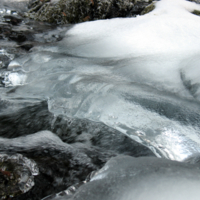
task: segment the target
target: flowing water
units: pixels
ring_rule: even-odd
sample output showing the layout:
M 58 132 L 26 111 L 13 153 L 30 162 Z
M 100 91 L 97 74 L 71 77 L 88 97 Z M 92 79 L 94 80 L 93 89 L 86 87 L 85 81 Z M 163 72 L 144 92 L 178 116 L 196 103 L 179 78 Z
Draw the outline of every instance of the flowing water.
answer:
M 88 120 L 91 126 L 103 124 L 141 144 L 149 148 L 156 156 L 178 161 L 182 161 L 200 153 L 200 101 L 200 67 L 200 38 L 200 17 L 191 13 L 195 9 L 200 11 L 200 5 L 185 0 L 164 0 L 157 2 L 155 10 L 148 14 L 134 18 L 103 20 L 64 27 L 58 27 L 50 31 L 34 34 L 34 41 L 39 43 L 27 53 L 14 58 L 9 64 L 7 68 L 3 68 L 0 73 L 2 84 L 0 88 L 2 102 L 8 103 L 1 108 L 1 115 L 4 116 L 25 107 L 42 101 L 47 102 L 48 110 L 51 116 L 50 125 L 46 129 L 53 131 L 59 135 L 55 130 L 57 120 L 61 115 L 72 120 Z M 12 56 L 2 49 L 2 54 Z M 57 40 L 61 35 L 63 39 L 61 41 Z M 26 123 L 32 123 L 32 118 Z
M 200 18 L 189 11 L 200 6 L 193 3 L 179 0 L 175 1 L 164 0 L 157 3 L 157 9 L 149 14 L 135 18 L 104 20 L 85 23 L 67 28 L 64 39 L 60 42 L 33 48 L 29 54 L 15 59 L 8 66 L 9 71 L 2 72 L 4 88 L 1 88 L 2 100 L 23 98 L 24 99 L 42 99 L 47 100 L 49 110 L 56 115 L 62 114 L 74 118 L 87 119 L 97 122 L 102 122 L 111 127 L 118 130 L 133 139 L 147 146 L 158 156 L 169 158 L 173 160 L 183 160 L 189 156 L 200 151 L 199 124 L 199 78 L 200 73 L 199 66 L 199 50 L 200 42 L 198 38 L 200 29 L 199 25 Z

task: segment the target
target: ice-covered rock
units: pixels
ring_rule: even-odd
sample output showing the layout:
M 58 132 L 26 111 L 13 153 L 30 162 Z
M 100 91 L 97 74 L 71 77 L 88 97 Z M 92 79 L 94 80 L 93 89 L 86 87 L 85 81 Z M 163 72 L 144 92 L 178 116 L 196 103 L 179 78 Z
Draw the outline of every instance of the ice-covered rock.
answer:
M 106 162 L 108 158 L 115 155 L 122 154 L 128 155 L 136 157 L 143 156 L 154 156 L 154 154 L 146 147 L 128 137 L 116 130 L 105 125 L 106 124 L 93 122 L 85 119 L 75 119 L 67 117 L 63 115 L 55 116 L 48 111 L 48 106 L 46 102 L 36 102 L 34 103 L 32 99 L 30 104 L 26 102 L 17 104 L 15 100 L 12 104 L 12 102 L 0 101 L 1 113 L 5 113 L 0 115 L 0 136 L 6 138 L 15 138 L 20 136 L 24 136 L 38 132 L 42 130 L 49 130 L 53 132 L 58 136 L 65 142 L 71 144 L 75 148 L 79 149 L 87 154 L 89 154 L 97 161 L 100 166 Z
M 5 199 L 10 197 L 14 197 L 20 194 L 22 194 L 28 192 L 34 185 L 34 176 L 38 175 L 39 174 L 39 170 L 37 165 L 34 161 L 27 158 L 20 154 L 12 154 L 1 153 L 0 156 L 0 186 L 0 199 Z
M 30 198 L 33 199 L 40 199 L 46 196 L 55 192 L 58 192 L 68 187 L 73 184 L 78 183 L 86 178 L 87 175 L 92 171 L 98 169 L 96 165 L 91 162 L 91 158 L 84 153 L 78 151 L 78 149 L 73 148 L 71 145 L 64 143 L 54 134 L 48 131 L 42 131 L 28 136 L 20 137 L 12 139 L 0 138 L 0 151 L 7 152 L 14 154 L 18 152 L 35 161 L 36 162 L 40 172 L 40 174 L 34 178 L 35 183 L 35 187 L 27 193 L 20 195 L 19 200 L 25 200 Z
M 109 128 L 104 125 L 86 122 L 71 122 L 64 118 L 60 117 L 52 122 L 52 116 L 43 110 L 42 107 L 39 108 L 45 119 L 36 118 L 40 115 L 36 107 L 29 107 L 30 110 L 27 109 L 27 114 L 17 115 L 23 121 L 14 123 L 12 123 L 11 131 L 15 125 L 16 133 L 4 135 L 4 138 L 0 136 L 0 151 L 3 152 L 13 154 L 21 154 L 35 161 L 37 164 L 40 174 L 34 179 L 35 187 L 25 194 L 19 196 L 20 200 L 32 199 L 37 200 L 51 194 L 57 193 L 75 184 L 81 184 L 91 172 L 99 169 L 112 157 L 122 154 L 134 156 L 154 156 L 154 154 L 148 149 L 126 137 L 122 134 L 114 130 L 109 130 Z M 33 123 L 32 126 L 39 129 L 39 126 L 36 120 L 40 120 L 41 125 L 43 119 L 44 127 L 41 128 L 47 129 L 53 127 L 54 131 L 58 133 L 65 143 L 56 135 L 49 131 L 42 131 L 32 134 L 31 134 L 31 127 L 28 123 Z M 32 118 L 25 119 L 35 111 L 37 116 L 31 116 Z M 1 130 L 10 122 L 3 119 L 5 126 L 1 126 Z M 81 134 L 79 126 L 83 126 Z M 21 133 L 25 136 L 18 137 Z M 108 140 L 112 140 L 112 144 Z M 17 196 L 15 200 L 18 200 Z

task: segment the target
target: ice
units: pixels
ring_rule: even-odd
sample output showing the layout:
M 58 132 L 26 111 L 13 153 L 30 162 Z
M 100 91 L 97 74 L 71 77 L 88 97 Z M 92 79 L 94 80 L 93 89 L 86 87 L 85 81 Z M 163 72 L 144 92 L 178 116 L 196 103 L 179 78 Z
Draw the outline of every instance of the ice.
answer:
M 49 131 L 42 131 L 34 134 L 22 137 L 21 137 L 10 139 L 0 137 L 1 147 L 2 152 L 4 148 L 4 150 L 10 149 L 9 150 L 11 151 L 13 145 L 15 147 L 15 151 L 19 150 L 26 149 L 27 151 L 34 148 L 39 150 L 41 149 L 45 149 L 50 147 L 55 148 L 63 149 L 67 150 L 72 150 L 72 148 L 70 145 L 63 143 L 61 139 Z M 34 174 L 35 172 L 36 171 L 31 172 Z
M 39 173 L 39 169 L 36 163 L 32 160 L 27 158 L 20 154 L 9 154 L 1 153 L 0 156 L 0 162 L 1 166 L 0 169 L 1 173 L 8 173 L 6 181 L 4 179 L 0 179 L 4 182 L 1 186 L 1 190 L 4 194 L 2 198 L 6 198 L 6 196 L 14 197 L 16 194 L 25 193 L 31 189 L 34 185 L 34 176 L 37 176 Z M 6 184 L 6 190 L 4 184 Z
M 89 182 L 81 186 L 71 198 L 63 197 L 59 197 L 51 198 L 49 199 L 56 200 L 67 200 L 65 199 L 74 200 L 79 200 L 84 199 L 91 200 L 95 199 L 96 200 L 135 200 L 133 199 L 142 200 L 148 199 L 151 200 L 186 200 L 191 199 L 198 200 L 200 192 L 198 188 L 199 180 L 199 166 L 162 159 L 152 158 L 134 158 L 126 156 L 118 156 L 108 161 L 106 165 L 93 176 Z
M 26 81 L 27 76 L 26 75 L 23 71 L 10 71 L 0 74 L 1 77 L 5 79 L 2 81 L 5 86 L 5 87 L 14 86 L 24 85 Z
M 81 118 L 103 123 L 118 130 L 148 147 L 159 157 L 164 157 L 181 161 L 194 154 L 200 152 L 200 128 L 199 124 L 200 116 L 199 98 L 200 74 L 199 66 L 200 62 L 199 56 L 200 48 L 200 17 L 190 13 L 194 10 L 200 10 L 200 5 L 185 0 L 163 0 L 157 2 L 155 10 L 145 15 L 134 18 L 103 20 L 78 24 L 72 27 L 66 33 L 64 40 L 59 42 L 33 48 L 27 56 L 17 58 L 13 61 L 17 62 L 22 67 L 22 71 L 8 71 L 4 81 L 9 86 L 21 85 L 10 92 L 9 88 L 2 95 L 2 99 L 25 98 L 44 99 L 48 101 L 49 110 L 56 115 L 63 114 L 70 117 Z

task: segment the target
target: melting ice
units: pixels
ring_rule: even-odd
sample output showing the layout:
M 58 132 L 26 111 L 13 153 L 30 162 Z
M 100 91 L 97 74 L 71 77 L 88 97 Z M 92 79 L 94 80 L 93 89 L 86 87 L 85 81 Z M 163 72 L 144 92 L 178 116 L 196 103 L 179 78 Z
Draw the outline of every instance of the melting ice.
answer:
M 190 13 L 195 10 L 200 10 L 200 5 L 184 0 L 163 0 L 156 3 L 156 9 L 146 15 L 132 18 L 104 20 L 82 23 L 74 26 L 66 32 L 64 40 L 54 44 L 33 49 L 29 56 L 17 58 L 15 62 L 19 63 L 23 71 L 22 81 L 14 77 L 7 86 L 24 85 L 16 88 L 14 92 L 10 92 L 10 87 L 5 88 L 2 92 L 3 98 L 41 98 L 48 99 L 49 109 L 56 114 L 62 113 L 71 117 L 84 118 L 104 123 L 122 132 L 137 141 L 147 146 L 159 156 L 177 160 L 182 160 L 200 151 L 200 128 L 199 124 L 200 116 L 199 102 L 200 98 L 200 71 L 199 67 L 200 61 L 200 17 Z

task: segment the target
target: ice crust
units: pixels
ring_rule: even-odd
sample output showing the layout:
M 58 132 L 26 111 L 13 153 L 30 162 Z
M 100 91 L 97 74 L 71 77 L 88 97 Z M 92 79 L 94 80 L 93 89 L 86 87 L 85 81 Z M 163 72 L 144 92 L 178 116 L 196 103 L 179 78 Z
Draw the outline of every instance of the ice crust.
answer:
M 69 200 L 79 200 L 83 199 L 92 200 L 92 199 L 99 200 L 103 199 L 106 200 L 131 200 L 135 199 L 139 200 L 143 200 L 147 199 L 152 200 L 175 200 L 186 200 L 190 198 L 198 200 L 199 194 L 198 183 L 199 185 L 199 167 L 196 165 L 191 165 L 162 159 L 150 158 L 135 158 L 123 156 L 119 156 L 108 161 L 106 165 L 92 178 L 90 182 L 80 187 L 72 198 L 69 198 Z M 63 200 L 67 198 L 59 198 L 59 200 Z
M 62 113 L 71 117 L 84 118 L 104 123 L 120 131 L 150 148 L 160 157 L 165 157 L 174 160 L 183 160 L 193 154 L 200 152 L 199 122 L 200 118 L 200 109 L 199 105 L 200 95 L 200 72 L 199 68 L 200 60 L 199 54 L 200 50 L 200 17 L 190 13 L 194 10 L 200 10 L 200 5 L 184 0 L 163 0 L 156 3 L 156 9 L 148 14 L 134 18 L 103 20 L 88 22 L 76 25 L 67 32 L 63 41 L 46 46 L 36 48 L 27 56 L 14 59 L 23 69 L 26 76 L 22 86 L 16 88 L 14 93 L 7 87 L 2 94 L 2 98 L 40 98 L 47 99 L 50 111 L 56 114 Z

